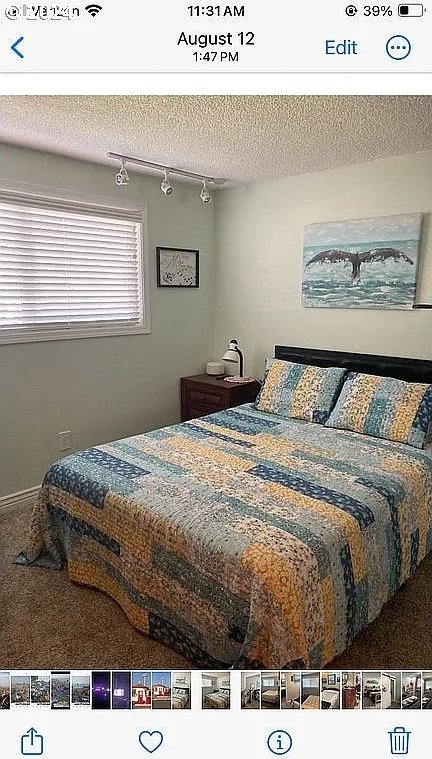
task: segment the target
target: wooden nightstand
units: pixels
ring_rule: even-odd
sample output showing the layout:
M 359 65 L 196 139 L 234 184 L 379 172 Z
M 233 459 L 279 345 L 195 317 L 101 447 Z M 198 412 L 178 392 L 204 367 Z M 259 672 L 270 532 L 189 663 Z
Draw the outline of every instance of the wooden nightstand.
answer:
M 235 406 L 254 401 L 260 389 L 260 384 L 256 379 L 252 382 L 241 384 L 229 383 L 206 374 L 181 378 L 181 420 L 185 421 Z

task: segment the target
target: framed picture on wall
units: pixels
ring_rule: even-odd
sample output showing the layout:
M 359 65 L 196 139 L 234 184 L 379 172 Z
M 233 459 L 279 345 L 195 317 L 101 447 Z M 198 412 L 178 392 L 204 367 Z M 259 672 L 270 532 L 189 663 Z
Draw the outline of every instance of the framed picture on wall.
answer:
M 302 301 L 304 307 L 322 308 L 412 309 L 415 301 L 422 215 L 418 213 L 371 218 L 314 223 L 306 226 L 304 232 Z
M 199 251 L 190 249 L 169 248 L 163 247 L 156 247 L 156 254 L 157 287 L 195 288 L 199 288 Z

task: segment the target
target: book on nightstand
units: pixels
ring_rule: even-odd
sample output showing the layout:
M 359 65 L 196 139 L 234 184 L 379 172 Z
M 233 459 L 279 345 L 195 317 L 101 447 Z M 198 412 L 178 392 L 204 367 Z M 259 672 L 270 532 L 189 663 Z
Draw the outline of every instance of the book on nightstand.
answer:
M 248 383 L 252 382 L 257 381 L 255 377 L 246 377 L 232 376 L 228 376 L 224 378 L 224 381 L 237 384 Z

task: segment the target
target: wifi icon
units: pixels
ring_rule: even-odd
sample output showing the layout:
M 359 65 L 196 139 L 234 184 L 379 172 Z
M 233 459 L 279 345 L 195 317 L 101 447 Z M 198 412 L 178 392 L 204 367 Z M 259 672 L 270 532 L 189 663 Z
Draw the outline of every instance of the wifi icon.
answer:
M 99 14 L 103 7 L 97 4 L 91 4 L 87 6 L 86 5 L 85 10 L 93 17 L 94 17 Z

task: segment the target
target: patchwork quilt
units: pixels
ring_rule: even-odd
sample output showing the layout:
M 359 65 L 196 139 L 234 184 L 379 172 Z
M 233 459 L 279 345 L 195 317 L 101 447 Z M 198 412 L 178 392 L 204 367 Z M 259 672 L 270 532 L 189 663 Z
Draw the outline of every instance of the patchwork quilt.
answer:
M 205 704 L 212 706 L 214 708 L 228 708 L 230 699 L 228 692 L 220 691 L 207 694 L 204 700 Z
M 280 700 L 280 692 L 278 687 L 273 689 L 269 689 L 262 691 L 261 698 L 262 702 L 266 702 L 274 704 L 278 704 Z
M 82 451 L 52 464 L 45 477 L 33 515 L 28 549 L 16 561 L 58 568 L 66 566 L 72 581 L 103 590 L 119 603 L 133 626 L 177 650 L 197 666 L 213 668 L 321 668 L 349 645 L 355 636 L 377 616 L 385 603 L 415 571 L 422 558 L 432 549 L 432 459 L 429 453 L 409 446 L 299 420 L 286 419 L 259 411 L 248 404 L 195 420 Z
M 189 701 L 189 691 L 186 689 L 182 689 L 174 688 L 172 695 L 172 709 L 182 709 L 186 707 Z

